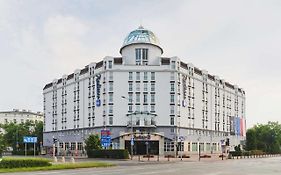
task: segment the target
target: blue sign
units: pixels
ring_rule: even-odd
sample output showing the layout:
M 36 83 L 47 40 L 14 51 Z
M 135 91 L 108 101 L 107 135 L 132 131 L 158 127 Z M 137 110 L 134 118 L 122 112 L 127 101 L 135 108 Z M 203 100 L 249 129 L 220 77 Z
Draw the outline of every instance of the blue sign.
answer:
M 111 135 L 110 130 L 104 130 L 106 129 L 102 130 L 101 131 L 101 144 L 103 148 L 107 148 L 110 147 L 111 141 Z
M 100 99 L 97 99 L 96 102 L 96 106 L 98 106 L 98 108 L 101 104 L 101 103 Z
M 23 138 L 23 142 L 26 143 L 37 143 L 37 137 L 33 137 L 25 136 Z
M 101 84 L 100 83 L 101 75 L 96 75 L 96 105 L 98 108 L 101 104 L 100 98 L 100 94 Z

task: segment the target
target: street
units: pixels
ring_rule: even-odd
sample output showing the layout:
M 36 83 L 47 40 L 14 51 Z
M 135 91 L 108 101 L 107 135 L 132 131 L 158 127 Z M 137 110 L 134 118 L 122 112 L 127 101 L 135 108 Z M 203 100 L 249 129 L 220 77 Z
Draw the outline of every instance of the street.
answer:
M 258 175 L 256 174 L 265 175 L 281 175 L 280 163 L 281 165 L 281 157 L 271 157 L 269 158 L 245 159 L 236 159 L 220 161 L 216 160 L 216 161 L 189 162 L 162 162 L 158 163 L 154 162 L 148 163 L 150 162 L 133 163 L 127 162 L 126 164 L 122 163 L 117 166 L 108 168 L 93 168 L 70 170 L 60 170 L 41 172 L 10 173 L 8 174 L 23 175 L 75 175 L 81 174 L 88 175 L 92 174 L 97 175 L 147 175 L 153 174 L 170 175 L 170 174 L 177 175 L 181 175 L 185 174 L 200 175 Z

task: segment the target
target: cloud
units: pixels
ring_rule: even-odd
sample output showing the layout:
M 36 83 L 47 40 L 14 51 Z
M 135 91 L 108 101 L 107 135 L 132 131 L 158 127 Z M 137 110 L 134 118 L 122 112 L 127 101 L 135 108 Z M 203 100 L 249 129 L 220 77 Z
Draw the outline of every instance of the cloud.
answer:
M 90 29 L 89 25 L 81 20 L 72 16 L 66 16 L 59 15 L 48 18 L 45 24 L 44 23 L 43 35 L 46 47 L 47 47 L 48 51 L 52 56 L 51 60 L 52 60 L 54 66 L 57 68 L 55 69 L 69 72 L 75 70 L 68 70 L 75 65 L 80 65 L 82 61 L 85 64 L 83 60 L 87 60 L 91 57 L 90 46 L 89 45 L 85 45 L 83 41 L 87 38 Z
M 238 85 L 246 90 L 248 127 L 258 122 L 264 122 L 268 120 L 279 120 L 281 113 L 279 106 L 281 97 L 280 88 L 281 42 L 281 10 L 280 12 L 281 2 L 272 0 L 266 1 L 261 0 L 249 1 L 238 0 L 234 1 L 221 0 L 207 1 L 196 0 L 182 1 L 157 0 L 153 1 L 79 1 L 61 1 L 51 0 L 47 2 L 28 0 L 30 1 L 0 1 L 0 74 L 5 76 L 1 80 L 6 84 L 0 88 L 0 110 L 5 110 L 13 108 L 30 108 L 36 110 L 42 110 L 42 87 L 55 78 L 59 78 L 64 74 L 68 74 L 78 68 L 82 68 L 91 62 L 98 61 L 108 55 L 119 56 L 119 49 L 127 33 L 136 28 L 142 23 L 145 27 L 151 29 L 159 38 L 163 48 L 165 56 L 178 56 L 186 62 L 191 62 L 196 66 L 207 70 L 211 73 Z

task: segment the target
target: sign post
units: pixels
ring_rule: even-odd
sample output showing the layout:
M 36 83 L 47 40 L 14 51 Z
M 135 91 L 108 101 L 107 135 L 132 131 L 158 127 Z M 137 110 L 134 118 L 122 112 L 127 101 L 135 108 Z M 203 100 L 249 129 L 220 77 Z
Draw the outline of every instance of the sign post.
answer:
M 225 140 L 221 140 L 221 145 L 222 155 L 222 159 L 223 161 L 223 156 L 225 155 L 223 155 L 225 147 Z
M 108 149 L 110 147 L 111 141 L 111 135 L 110 130 L 106 129 L 102 129 L 104 130 L 101 130 L 101 144 L 104 149 Z
M 27 156 L 27 143 L 25 143 L 25 156 Z
M 24 144 L 25 142 L 25 156 L 27 156 L 27 144 L 29 143 L 33 143 L 34 145 L 34 155 L 35 157 L 36 149 L 35 151 L 36 147 L 37 146 L 35 146 L 37 142 L 37 137 L 24 136 L 23 139 Z
M 182 146 L 185 139 L 183 136 L 181 136 L 179 137 L 180 143 L 180 149 L 179 149 L 181 152 L 181 160 L 182 162 L 183 152 L 184 148 Z

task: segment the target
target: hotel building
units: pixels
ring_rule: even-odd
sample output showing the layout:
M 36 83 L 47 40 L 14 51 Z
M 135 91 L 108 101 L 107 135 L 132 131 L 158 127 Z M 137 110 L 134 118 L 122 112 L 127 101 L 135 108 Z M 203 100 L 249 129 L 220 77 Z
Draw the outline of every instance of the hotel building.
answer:
M 203 70 L 190 63 L 186 63 L 177 57 L 162 57 L 163 50 L 153 32 L 140 26 L 126 37 L 120 51 L 121 56 L 115 57 L 108 56 L 97 62 L 91 63 L 69 75 L 64 75 L 50 83 L 46 84 L 43 90 L 44 102 L 44 146 L 53 147 L 53 139 L 56 139 L 59 152 L 70 151 L 84 151 L 84 140 L 91 134 L 100 134 L 103 129 L 110 130 L 112 148 L 123 148 L 130 149 L 132 134 L 134 139 L 133 149 L 135 154 L 145 154 L 147 144 L 151 154 L 171 154 L 177 151 L 187 154 L 198 153 L 199 148 L 206 153 L 217 153 L 226 148 L 225 141 L 229 141 L 229 149 L 245 140 L 246 117 L 245 112 L 245 90 Z

